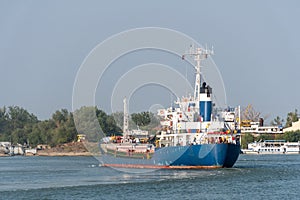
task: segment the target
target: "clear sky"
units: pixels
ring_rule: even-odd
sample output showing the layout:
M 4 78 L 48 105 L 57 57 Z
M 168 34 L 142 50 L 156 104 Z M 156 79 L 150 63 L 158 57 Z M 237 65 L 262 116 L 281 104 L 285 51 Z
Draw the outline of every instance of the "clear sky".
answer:
M 200 43 L 214 46 L 215 54 L 213 58 L 221 73 L 225 84 L 228 104 L 234 106 L 238 105 L 245 106 L 252 103 L 254 108 L 271 119 L 278 115 L 285 118 L 287 113 L 296 109 L 300 109 L 300 94 L 299 90 L 300 74 L 300 28 L 299 24 L 300 14 L 300 1 L 294 0 L 283 1 L 269 0 L 262 1 L 258 0 L 244 1 L 236 0 L 218 1 L 214 0 L 198 1 L 100 1 L 56 0 L 40 1 L 36 0 L 22 1 L 1 0 L 0 5 L 0 106 L 18 105 L 37 115 L 41 119 L 49 119 L 52 113 L 61 108 L 72 109 L 72 98 L 73 86 L 77 72 L 84 59 L 95 46 L 110 36 L 129 29 L 143 27 L 162 27 L 177 30 L 195 39 Z M 130 59 L 123 58 L 124 65 L 133 66 L 144 63 L 143 58 L 137 57 Z M 159 58 L 164 64 L 170 55 L 164 57 L 156 52 L 154 61 L 149 56 L 144 62 L 157 62 Z M 97 95 L 96 101 L 100 108 L 109 111 L 109 106 L 99 103 L 102 96 L 108 95 L 102 93 Z M 153 92 L 152 99 L 156 98 L 155 89 L 150 86 L 141 89 Z M 118 67 L 114 67 L 111 74 L 118 73 Z M 112 83 L 107 80 L 104 85 L 110 86 Z M 137 92 L 136 99 L 140 98 Z M 133 106 L 132 112 L 136 111 Z

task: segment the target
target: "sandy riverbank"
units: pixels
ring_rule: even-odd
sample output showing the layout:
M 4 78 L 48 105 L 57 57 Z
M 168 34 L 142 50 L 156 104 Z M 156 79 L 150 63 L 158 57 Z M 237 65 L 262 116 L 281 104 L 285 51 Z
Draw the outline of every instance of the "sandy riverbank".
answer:
M 49 149 L 39 150 L 37 151 L 37 155 L 40 156 L 88 156 L 99 155 L 99 151 L 98 148 L 97 143 L 77 142 L 71 142 L 73 143 L 68 143 L 60 145 L 57 146 Z

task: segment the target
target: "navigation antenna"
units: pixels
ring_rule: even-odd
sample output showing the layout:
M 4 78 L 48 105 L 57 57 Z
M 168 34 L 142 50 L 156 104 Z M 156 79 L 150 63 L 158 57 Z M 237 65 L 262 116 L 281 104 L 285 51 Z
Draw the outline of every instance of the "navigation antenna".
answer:
M 200 71 L 201 66 L 200 64 L 201 60 L 203 60 L 207 59 L 209 55 L 214 55 L 213 48 L 212 46 L 212 50 L 210 50 L 206 48 L 194 47 L 194 45 L 192 45 L 191 44 L 189 53 L 186 53 L 182 55 L 182 59 L 184 60 L 186 55 L 188 55 L 195 58 L 193 59 L 196 61 L 196 65 L 194 66 L 196 71 L 196 77 L 194 95 L 194 100 L 196 101 L 200 101 L 200 95 L 201 79 L 200 81 L 201 69 Z

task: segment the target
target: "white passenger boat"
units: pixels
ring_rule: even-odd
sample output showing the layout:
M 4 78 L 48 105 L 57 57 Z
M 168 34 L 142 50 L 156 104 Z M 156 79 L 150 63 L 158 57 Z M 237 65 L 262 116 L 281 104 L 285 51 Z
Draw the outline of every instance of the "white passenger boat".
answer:
M 246 154 L 300 154 L 300 141 L 296 142 L 287 142 L 284 140 L 266 140 L 262 142 L 257 142 L 249 143 L 248 145 L 248 149 L 243 149 L 242 152 Z

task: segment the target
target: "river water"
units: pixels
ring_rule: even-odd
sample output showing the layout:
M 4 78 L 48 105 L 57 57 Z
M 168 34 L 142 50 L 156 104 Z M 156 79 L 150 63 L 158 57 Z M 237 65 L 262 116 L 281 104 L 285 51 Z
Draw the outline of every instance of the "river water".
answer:
M 106 199 L 110 200 L 115 199 L 141 199 L 145 200 L 150 199 L 261 199 L 300 199 L 300 155 L 241 155 L 233 168 L 228 169 L 198 170 L 158 170 L 152 171 L 133 170 L 134 173 L 105 167 L 99 167 L 99 161 L 92 157 L 17 157 L 0 157 L 0 199 Z

